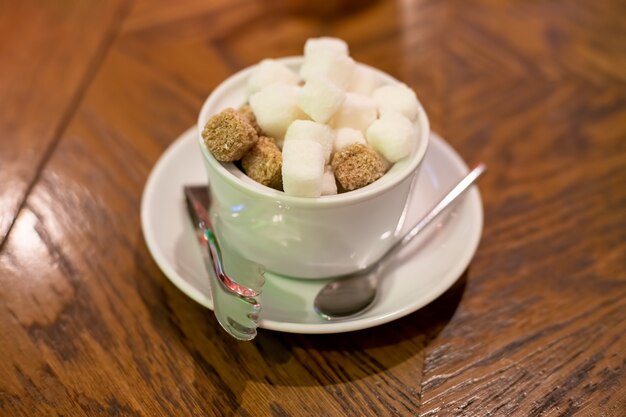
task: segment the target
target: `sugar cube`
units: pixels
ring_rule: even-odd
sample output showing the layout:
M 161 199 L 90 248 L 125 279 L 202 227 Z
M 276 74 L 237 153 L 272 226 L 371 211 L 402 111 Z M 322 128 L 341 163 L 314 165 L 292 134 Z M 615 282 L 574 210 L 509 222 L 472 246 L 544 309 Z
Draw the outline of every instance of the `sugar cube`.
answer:
M 367 142 L 377 151 L 383 155 L 387 160 L 393 163 L 407 156 L 411 151 L 416 136 L 412 122 L 406 117 L 399 113 L 390 112 L 382 115 L 368 128 L 366 135 Z
M 317 142 L 309 140 L 291 140 L 285 142 L 283 148 L 282 174 L 283 188 L 285 193 L 292 196 L 311 197 L 319 197 L 321 194 L 325 163 L 323 147 Z
M 340 150 L 350 145 L 357 143 L 365 144 L 366 142 L 365 138 L 362 132 L 359 130 L 351 128 L 340 128 L 335 131 L 333 147 L 333 154 Z
M 329 122 L 332 127 L 336 129 L 348 127 L 359 130 L 365 133 L 370 124 L 377 118 L 377 106 L 376 102 L 368 97 L 348 92 L 342 105 L 335 113 Z
M 375 181 L 384 175 L 388 167 L 387 162 L 370 145 L 364 144 L 355 144 L 345 147 L 334 155 L 331 164 L 338 182 L 345 190 L 349 191 L 361 188 Z
M 264 133 L 281 142 L 289 125 L 296 119 L 307 119 L 307 117 L 300 109 L 297 104 L 296 99 L 299 87 L 289 85 L 280 83 L 275 83 L 265 87 L 260 91 L 250 96 L 249 102 L 258 123 Z
M 240 115 L 254 128 L 258 135 L 262 135 L 262 131 L 260 127 L 257 122 L 256 118 L 253 111 L 249 104 L 245 104 L 237 110 Z
M 225 162 L 234 161 L 238 160 L 256 144 L 258 140 L 258 135 L 246 118 L 237 111 L 231 108 L 228 108 L 213 116 L 208 120 L 203 129 L 202 134 L 203 139 L 206 146 L 217 160 Z
M 404 84 L 396 84 L 392 85 L 386 85 L 378 88 L 372 93 L 372 97 L 378 104 L 380 116 L 390 112 L 398 112 L 402 114 L 411 121 L 415 121 L 419 110 L 419 104 L 415 92 Z
M 273 83 L 281 83 L 291 85 L 297 85 L 300 80 L 298 75 L 281 62 L 271 59 L 265 59 L 258 64 L 254 69 L 247 82 L 247 88 L 250 95 Z
M 337 87 L 334 83 L 323 77 L 310 77 L 298 93 L 296 101 L 299 107 L 316 122 L 325 123 L 340 107 L 345 100 L 346 94 L 343 90 Z
M 285 134 L 285 141 L 296 140 L 312 140 L 318 142 L 322 147 L 324 152 L 325 162 L 329 162 L 331 153 L 333 148 L 334 136 L 333 130 L 327 125 L 308 120 L 294 120 L 288 128 Z
M 311 57 L 329 53 L 344 55 L 349 55 L 349 51 L 348 44 L 344 41 L 338 38 L 328 37 L 319 37 L 317 38 L 310 38 L 305 42 L 304 49 L 304 53 L 305 57 Z
M 281 172 L 282 166 L 282 156 L 281 152 L 273 141 L 269 138 L 261 136 L 256 144 L 241 158 L 241 165 L 245 173 L 255 181 L 272 188 L 282 190 L 282 176 Z
M 320 76 L 328 78 L 342 88 L 346 87 L 355 69 L 356 65 L 354 61 L 348 54 L 348 48 L 346 42 L 333 38 L 319 38 L 309 40 L 305 45 L 305 52 L 304 61 L 300 71 L 300 75 L 304 80 L 308 80 L 311 76 Z
M 327 165 L 324 170 L 322 181 L 321 195 L 332 195 L 337 194 L 337 186 L 333 170 L 331 166 Z
M 371 96 L 374 90 L 380 86 L 380 76 L 371 69 L 367 67 L 360 66 L 356 66 L 351 76 L 347 85 L 347 91 L 366 96 Z

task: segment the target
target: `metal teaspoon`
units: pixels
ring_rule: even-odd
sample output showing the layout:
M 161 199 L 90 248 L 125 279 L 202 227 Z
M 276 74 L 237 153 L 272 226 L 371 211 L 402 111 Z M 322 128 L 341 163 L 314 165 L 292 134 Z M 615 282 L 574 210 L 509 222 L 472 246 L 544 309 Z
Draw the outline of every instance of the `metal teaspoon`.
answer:
M 461 195 L 485 172 L 486 166 L 480 163 L 455 186 L 419 221 L 402 237 L 389 248 L 376 262 L 365 268 L 331 282 L 322 288 L 314 300 L 314 309 L 322 317 L 329 320 L 348 317 L 356 314 L 367 308 L 374 300 L 377 292 L 378 282 L 386 260 L 392 259 L 391 254 L 404 247 L 438 216 L 447 207 Z

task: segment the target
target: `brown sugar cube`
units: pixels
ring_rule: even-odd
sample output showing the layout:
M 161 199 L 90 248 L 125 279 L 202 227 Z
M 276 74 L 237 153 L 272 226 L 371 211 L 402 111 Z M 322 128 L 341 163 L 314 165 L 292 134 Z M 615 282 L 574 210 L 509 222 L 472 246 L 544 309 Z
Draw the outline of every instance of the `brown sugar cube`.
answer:
M 255 130 L 260 137 L 262 135 L 262 131 L 260 127 L 257 122 L 256 117 L 253 112 L 251 106 L 248 104 L 243 105 L 238 111 L 249 123 Z
M 241 163 L 244 172 L 252 179 L 262 184 L 278 190 L 282 190 L 282 153 L 270 137 L 261 136 L 255 146 L 242 158 Z
M 373 182 L 383 176 L 388 167 L 388 162 L 370 146 L 365 144 L 358 143 L 346 147 L 335 153 L 332 159 L 331 165 L 334 171 L 335 177 L 343 189 L 347 191 L 351 191 L 365 186 Z
M 244 117 L 232 108 L 228 108 L 210 118 L 203 129 L 202 136 L 207 147 L 218 161 L 231 162 L 241 159 L 246 152 L 253 147 L 258 140 L 258 136 L 255 130 Z

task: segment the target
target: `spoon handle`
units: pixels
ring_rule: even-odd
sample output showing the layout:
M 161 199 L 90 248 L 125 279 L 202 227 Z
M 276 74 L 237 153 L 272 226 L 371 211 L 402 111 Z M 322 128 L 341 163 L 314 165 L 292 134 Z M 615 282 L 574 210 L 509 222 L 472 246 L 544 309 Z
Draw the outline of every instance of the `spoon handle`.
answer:
M 471 171 L 456 185 L 429 211 L 427 215 L 420 220 L 405 236 L 391 246 L 391 247 L 384 256 L 393 251 L 407 244 L 435 219 L 440 215 L 445 208 L 446 208 L 462 194 L 486 171 L 486 164 L 480 163 Z
M 229 291 L 241 297 L 255 297 L 259 295 L 258 291 L 240 284 L 231 278 L 224 269 L 223 265 L 221 249 L 214 231 L 208 212 L 207 206 L 203 203 L 199 197 L 199 193 L 205 192 L 208 196 L 208 190 L 203 187 L 186 186 L 184 189 L 188 213 L 193 223 L 198 241 L 204 252 L 205 263 L 209 267 L 213 268 L 216 276 L 225 287 Z

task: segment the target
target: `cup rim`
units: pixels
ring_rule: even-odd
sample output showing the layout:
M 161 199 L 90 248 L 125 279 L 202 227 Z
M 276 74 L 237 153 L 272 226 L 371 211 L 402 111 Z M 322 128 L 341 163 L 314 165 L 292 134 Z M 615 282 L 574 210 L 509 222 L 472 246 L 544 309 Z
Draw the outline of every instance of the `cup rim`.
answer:
M 388 172 L 378 180 L 369 185 L 353 191 L 332 195 L 316 197 L 308 197 L 292 196 L 285 193 L 260 184 L 251 179 L 231 162 L 224 163 L 216 160 L 212 154 L 207 148 L 202 137 L 202 131 L 208 118 L 230 106 L 217 107 L 217 102 L 227 93 L 238 87 L 245 89 L 247 79 L 258 63 L 238 71 L 229 77 L 217 86 L 204 102 L 199 114 L 197 124 L 197 139 L 205 161 L 210 167 L 212 171 L 240 191 L 259 198 L 269 199 L 288 206 L 303 207 L 332 207 L 348 205 L 358 202 L 368 200 L 389 191 L 402 182 L 409 176 L 415 173 L 424 158 L 428 145 L 430 133 L 429 119 L 418 97 L 419 112 L 415 123 L 419 125 L 418 145 L 405 163 L 393 173 L 394 175 L 382 184 L 376 184 L 391 173 L 394 167 L 403 161 L 396 162 Z M 356 64 L 378 74 L 384 81 L 390 84 L 401 82 L 390 75 L 371 66 L 361 63 Z M 291 56 L 275 59 L 295 69 L 303 63 L 303 56 Z M 245 103 L 241 101 L 240 106 Z

